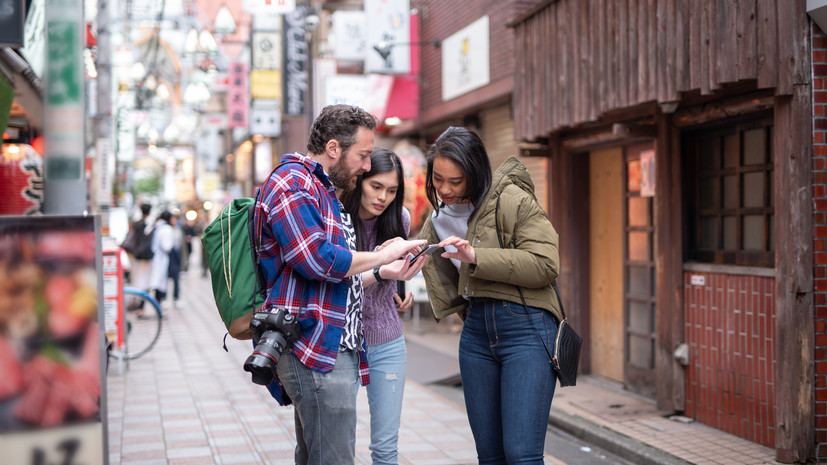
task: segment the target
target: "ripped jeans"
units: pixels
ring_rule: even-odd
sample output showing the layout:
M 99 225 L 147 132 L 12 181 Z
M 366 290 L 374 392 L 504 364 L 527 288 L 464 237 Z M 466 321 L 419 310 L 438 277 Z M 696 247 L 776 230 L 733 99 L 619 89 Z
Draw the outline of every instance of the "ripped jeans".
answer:
M 373 465 L 396 465 L 398 461 L 398 440 L 405 380 L 406 376 L 406 347 L 404 337 L 400 336 L 390 342 L 368 347 L 366 352 L 370 371 L 370 382 L 367 386 L 367 390 L 370 412 L 370 430 L 371 436 L 370 447 Z

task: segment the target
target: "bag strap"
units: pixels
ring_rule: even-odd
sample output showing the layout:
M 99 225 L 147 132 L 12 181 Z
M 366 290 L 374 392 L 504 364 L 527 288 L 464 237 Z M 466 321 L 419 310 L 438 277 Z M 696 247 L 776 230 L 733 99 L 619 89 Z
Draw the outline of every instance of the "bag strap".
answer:
M 221 230 L 222 250 L 222 266 L 229 298 L 232 299 L 232 279 L 233 275 L 232 270 L 232 236 L 230 216 L 231 214 L 231 202 L 226 205 L 224 210 L 219 216 L 219 223 Z M 224 217 L 226 211 L 228 233 L 227 231 L 228 242 L 227 255 L 225 258 L 224 226 L 222 218 Z
M 497 198 L 495 209 L 495 228 L 499 245 L 501 249 L 505 249 L 502 239 L 499 226 L 499 220 L 498 213 L 499 209 L 500 195 Z M 545 340 L 536 325 L 533 318 L 530 318 L 549 358 L 550 363 L 554 364 L 555 357 L 552 354 Z M 520 286 L 514 285 L 517 289 L 526 312 L 528 314 L 527 304 L 522 293 Z M 560 326 L 566 321 L 561 302 L 560 305 L 562 319 L 559 326 Z M 560 302 L 560 298 L 555 279 L 553 282 L 554 289 L 557 294 L 558 302 Z M 559 327 L 558 328 L 558 335 L 559 333 Z

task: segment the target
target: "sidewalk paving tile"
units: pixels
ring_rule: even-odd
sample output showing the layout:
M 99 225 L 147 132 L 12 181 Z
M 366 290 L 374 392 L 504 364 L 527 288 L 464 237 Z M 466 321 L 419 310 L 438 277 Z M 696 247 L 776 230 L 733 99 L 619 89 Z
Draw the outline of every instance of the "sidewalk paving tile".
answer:
M 178 308 L 168 310 L 160 339 L 151 352 L 125 366 L 110 365 L 107 376 L 107 413 L 110 463 L 123 465 L 292 464 L 295 443 L 293 411 L 291 407 L 279 407 L 263 387 L 254 385 L 241 367 L 252 348 L 250 342 L 227 339 L 228 353 L 222 349 L 224 328 L 214 308 L 209 281 L 197 272 L 182 276 L 183 298 Z M 662 450 L 688 462 L 717 464 L 742 463 L 747 459 L 757 464 L 775 464 L 773 450 L 694 422 L 682 423 L 668 419 L 667 412 L 658 411 L 651 400 L 639 397 L 585 375 L 576 387 L 556 390 L 552 408 L 552 418 L 558 412 L 568 414 Z M 400 465 L 460 465 L 476 463 L 473 437 L 463 407 L 410 378 L 406 381 L 399 445 Z M 424 315 L 417 326 L 406 320 L 406 338 L 455 359 L 459 336 L 447 325 L 438 326 Z M 369 414 L 366 390 L 360 389 L 358 397 L 356 464 L 370 464 Z M 558 460 L 546 454 L 545 464 L 563 464 Z

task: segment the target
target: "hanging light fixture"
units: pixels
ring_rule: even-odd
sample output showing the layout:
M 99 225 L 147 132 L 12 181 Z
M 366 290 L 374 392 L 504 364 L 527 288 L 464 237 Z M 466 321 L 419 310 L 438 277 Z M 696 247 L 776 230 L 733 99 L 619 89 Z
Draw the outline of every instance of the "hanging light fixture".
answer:
M 215 17 L 213 29 L 215 33 L 225 35 L 230 35 L 235 33 L 237 25 L 234 19 L 232 13 L 226 5 L 222 5 L 219 9 Z
M 218 47 L 216 42 L 212 34 L 207 29 L 203 29 L 199 34 L 198 41 L 201 49 L 205 52 L 212 55 L 218 53 Z
M 183 54 L 194 54 L 198 53 L 203 52 L 203 48 L 201 47 L 199 34 L 193 25 L 189 30 L 186 37 L 184 47 Z

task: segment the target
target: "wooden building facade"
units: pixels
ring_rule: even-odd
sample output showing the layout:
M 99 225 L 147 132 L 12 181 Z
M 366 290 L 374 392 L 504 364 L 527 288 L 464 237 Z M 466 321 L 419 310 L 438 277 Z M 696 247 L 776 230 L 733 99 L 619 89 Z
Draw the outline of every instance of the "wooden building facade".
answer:
M 545 0 L 509 23 L 514 32 L 515 65 L 512 104 L 515 138 L 522 143 L 522 154 L 548 158 L 549 213 L 561 238 L 561 288 L 570 320 L 587 338 L 581 360 L 582 370 L 622 382 L 627 389 L 655 398 L 660 408 L 675 411 L 722 430 L 776 449 L 777 460 L 788 463 L 827 458 L 827 338 L 825 334 L 827 277 L 827 191 L 824 100 L 827 77 L 823 35 L 806 14 L 806 0 Z

